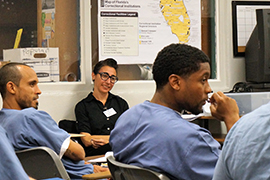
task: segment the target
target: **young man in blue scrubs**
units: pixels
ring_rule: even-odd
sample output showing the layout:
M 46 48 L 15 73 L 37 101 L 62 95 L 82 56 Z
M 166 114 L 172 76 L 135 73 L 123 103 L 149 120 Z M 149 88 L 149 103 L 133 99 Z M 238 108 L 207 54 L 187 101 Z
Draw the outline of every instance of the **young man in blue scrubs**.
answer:
M 27 174 L 25 172 L 20 162 L 15 153 L 13 148 L 10 143 L 10 142 L 7 137 L 6 132 L 0 125 L 0 152 L 1 156 L 0 163 L 0 179 L 6 180 L 10 179 L 19 180 L 29 180 L 29 178 Z
M 153 65 L 153 75 L 156 85 L 156 91 L 153 97 L 150 101 L 146 101 L 133 107 L 122 114 L 117 121 L 114 129 L 111 133 L 110 142 L 116 160 L 126 163 L 150 169 L 158 172 L 163 173 L 173 180 L 178 180 L 182 179 L 189 180 L 211 180 L 213 175 L 215 166 L 219 156 L 220 151 L 220 145 L 212 136 L 209 131 L 193 123 L 184 120 L 181 116 L 181 111 L 186 110 L 194 114 L 198 114 L 202 112 L 202 107 L 208 99 L 208 95 L 212 90 L 208 82 L 210 75 L 210 60 L 202 51 L 192 46 L 181 44 L 171 44 L 160 51 L 157 56 Z M 212 115 L 225 122 L 228 131 L 239 118 L 239 112 L 236 101 L 226 96 L 221 92 L 212 94 L 214 95 L 210 98 Z
M 96 172 L 108 170 L 91 164 L 85 164 L 84 157 L 85 159 L 85 152 L 81 145 L 71 140 L 69 134 L 65 131 L 59 128 L 56 122 L 51 117 L 49 114 L 43 111 L 38 111 L 38 98 L 41 92 L 38 86 L 38 79 L 34 70 L 26 65 L 18 63 L 9 63 L 0 68 L 0 90 L 3 101 L 3 107 L 0 113 L 0 124 L 5 129 L 10 140 L 15 150 L 19 150 L 31 148 L 39 146 L 45 146 L 50 148 L 58 154 L 62 161 L 68 173 L 71 178 L 81 178 L 82 175 L 94 173 L 94 167 Z
M 245 115 L 239 119 L 231 129 L 227 135 L 218 161 L 215 170 L 213 180 L 269 180 L 270 178 L 270 122 L 270 101 L 266 104 L 261 106 L 255 110 Z
M 16 155 L 14 150 L 7 136 L 7 134 L 5 130 L 0 126 L 0 152 L 1 156 L 0 161 L 0 180 L 34 180 L 33 178 L 29 177 L 28 176 L 24 170 L 19 160 Z M 45 179 L 48 180 L 61 180 L 61 178 L 48 178 L 50 179 Z

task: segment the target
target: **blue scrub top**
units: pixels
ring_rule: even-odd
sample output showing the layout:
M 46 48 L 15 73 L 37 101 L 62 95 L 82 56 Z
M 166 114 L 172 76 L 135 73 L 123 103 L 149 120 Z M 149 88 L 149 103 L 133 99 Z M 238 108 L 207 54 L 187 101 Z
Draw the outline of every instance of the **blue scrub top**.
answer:
M 117 121 L 115 127 L 110 136 L 110 142 L 115 157 L 118 161 L 150 169 L 167 175 L 170 179 L 174 180 L 185 179 L 196 179 L 211 180 L 213 176 L 215 166 L 219 156 L 220 150 L 220 145 L 212 136 L 209 131 L 193 123 L 184 120 L 179 113 L 167 107 L 147 101 L 135 106 L 123 113 Z
M 57 124 L 51 117 L 49 114 L 43 111 L 39 111 L 33 108 L 28 108 L 21 110 L 5 109 L 3 108 L 0 112 L 0 123 L 7 132 L 9 138 L 15 150 L 19 150 L 31 148 L 35 147 L 44 146 L 51 148 L 53 150 L 59 155 L 64 141 L 71 136 L 67 132 L 59 128 Z M 93 173 L 93 167 L 90 163 L 86 165 L 84 161 L 78 161 L 76 162 L 64 156 L 63 155 L 62 162 L 71 178 L 81 178 L 82 175 L 89 174 Z
M 6 132 L 0 125 L 0 152 L 1 156 L 0 161 L 0 180 L 6 180 L 10 179 L 19 180 L 29 180 L 28 176 L 25 172 L 19 160 L 16 155 L 14 150 L 10 142 L 7 137 Z

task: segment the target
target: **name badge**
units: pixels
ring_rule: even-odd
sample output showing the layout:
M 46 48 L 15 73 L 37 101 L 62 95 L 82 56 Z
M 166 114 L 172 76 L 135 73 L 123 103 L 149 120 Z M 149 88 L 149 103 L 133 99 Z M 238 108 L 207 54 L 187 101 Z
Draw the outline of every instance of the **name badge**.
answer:
M 105 117 L 109 117 L 117 113 L 116 112 L 113 108 L 111 108 L 105 111 L 102 112 L 107 116 Z

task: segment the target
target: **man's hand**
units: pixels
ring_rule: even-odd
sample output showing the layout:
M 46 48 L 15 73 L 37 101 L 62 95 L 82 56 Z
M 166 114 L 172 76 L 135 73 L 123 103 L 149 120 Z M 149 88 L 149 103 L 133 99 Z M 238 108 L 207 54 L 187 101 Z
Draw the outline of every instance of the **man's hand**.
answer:
M 237 122 L 240 117 L 239 116 L 239 109 L 235 100 L 231 98 L 228 97 L 221 92 L 220 91 L 218 92 L 213 94 L 211 98 L 210 99 L 211 104 L 210 108 L 212 116 L 220 120 L 225 122 L 227 129 L 228 132 L 232 126 L 233 126 L 235 122 Z

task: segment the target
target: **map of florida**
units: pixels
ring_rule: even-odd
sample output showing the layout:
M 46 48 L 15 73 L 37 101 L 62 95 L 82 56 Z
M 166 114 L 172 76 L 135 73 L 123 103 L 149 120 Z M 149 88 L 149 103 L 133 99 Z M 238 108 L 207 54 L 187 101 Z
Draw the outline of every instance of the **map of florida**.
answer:
M 189 41 L 190 31 L 190 19 L 187 13 L 187 11 L 183 1 L 185 0 L 160 0 L 160 8 L 163 15 L 167 23 L 170 27 L 173 34 L 174 34 L 178 37 L 179 41 L 179 43 L 186 43 Z

